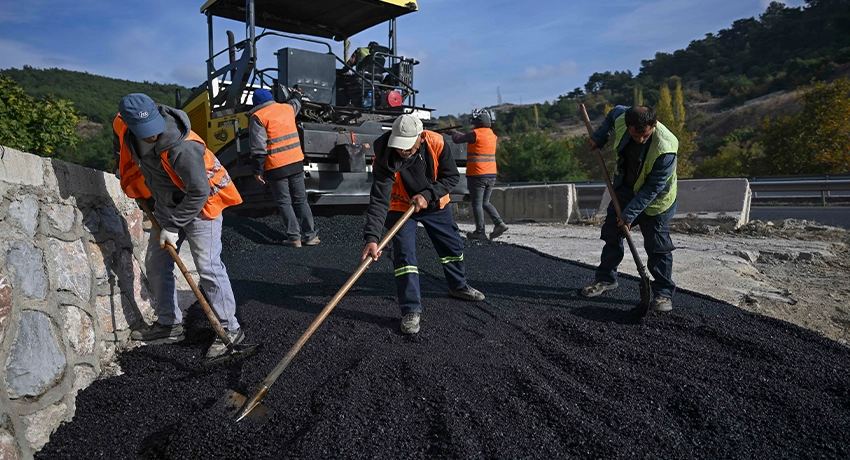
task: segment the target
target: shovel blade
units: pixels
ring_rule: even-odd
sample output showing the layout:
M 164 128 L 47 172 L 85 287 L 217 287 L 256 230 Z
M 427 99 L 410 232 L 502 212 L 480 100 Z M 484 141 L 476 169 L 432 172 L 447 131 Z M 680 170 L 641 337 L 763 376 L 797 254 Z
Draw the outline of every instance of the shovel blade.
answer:
M 644 318 L 648 313 L 651 301 L 651 286 L 648 278 L 642 278 L 640 284 L 640 304 L 635 307 L 632 311 L 637 320 Z
M 239 415 L 240 411 L 245 404 L 247 400 L 245 396 L 233 390 L 228 390 L 219 402 L 225 409 L 229 413 L 235 418 Z M 263 424 L 267 421 L 274 415 L 275 411 L 259 403 L 246 415 L 242 419 L 257 424 Z

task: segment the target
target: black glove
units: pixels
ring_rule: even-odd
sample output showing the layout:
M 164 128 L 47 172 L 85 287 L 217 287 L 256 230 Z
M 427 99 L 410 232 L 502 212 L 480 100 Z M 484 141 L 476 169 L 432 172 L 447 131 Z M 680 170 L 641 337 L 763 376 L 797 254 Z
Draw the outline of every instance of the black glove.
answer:
M 155 207 L 155 201 L 153 197 L 145 199 L 143 198 L 137 199 L 140 200 L 144 200 L 147 204 L 152 213 Z M 138 205 L 140 209 L 143 209 L 141 205 L 137 200 L 137 205 Z
M 292 91 L 288 100 L 297 100 L 299 103 L 303 101 L 303 97 L 302 93 L 298 90 L 297 89 Z

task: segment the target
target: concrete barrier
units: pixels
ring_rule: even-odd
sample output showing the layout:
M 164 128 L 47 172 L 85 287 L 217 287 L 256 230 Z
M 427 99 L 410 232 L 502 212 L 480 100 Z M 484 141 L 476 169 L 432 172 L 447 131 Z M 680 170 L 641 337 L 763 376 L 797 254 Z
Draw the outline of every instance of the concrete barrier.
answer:
M 701 224 L 727 226 L 737 228 L 749 222 L 749 217 L 752 194 L 747 179 L 739 178 L 729 179 L 687 179 L 678 181 L 677 208 L 677 213 L 674 217 L 673 221 L 693 221 Z M 606 187 L 597 212 L 597 217 L 604 217 L 610 200 L 610 195 Z
M 490 201 L 505 221 L 509 223 L 525 221 L 548 222 L 567 222 L 574 217 L 574 211 L 576 207 L 576 190 L 574 184 L 553 184 L 547 185 L 512 186 L 495 186 Z M 458 222 L 472 223 L 474 221 L 468 194 L 461 200 L 452 200 L 452 210 Z M 489 223 L 489 218 L 485 214 L 485 219 Z

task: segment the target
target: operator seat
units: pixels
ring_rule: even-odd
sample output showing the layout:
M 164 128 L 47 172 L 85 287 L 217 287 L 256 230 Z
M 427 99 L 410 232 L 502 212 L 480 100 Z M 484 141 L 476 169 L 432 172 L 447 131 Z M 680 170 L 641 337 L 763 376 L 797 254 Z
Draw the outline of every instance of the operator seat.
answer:
M 389 47 L 374 44 L 369 46 L 370 53 L 357 64 L 356 69 L 359 73 L 363 74 L 365 79 L 370 80 L 380 81 L 383 75 L 386 71 L 385 67 L 386 61 L 386 55 L 390 54 Z M 383 55 L 377 57 L 375 53 L 382 53 Z

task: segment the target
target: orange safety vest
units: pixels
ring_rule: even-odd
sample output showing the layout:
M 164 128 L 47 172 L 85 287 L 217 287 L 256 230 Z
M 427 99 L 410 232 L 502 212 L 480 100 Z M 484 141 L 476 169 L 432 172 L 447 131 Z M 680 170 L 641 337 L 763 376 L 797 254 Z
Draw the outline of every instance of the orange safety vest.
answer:
M 402 182 L 400 172 L 395 172 L 395 181 L 392 186 L 390 206 L 390 211 L 406 211 L 410 205 L 410 198 Z M 438 159 L 444 147 L 444 138 L 439 134 L 431 131 L 425 130 L 425 141 L 428 146 L 433 159 L 434 169 L 434 177 L 437 178 L 439 164 Z M 442 209 L 449 203 L 450 199 L 448 194 L 440 198 L 440 209 Z
M 466 176 L 477 176 L 493 174 L 497 174 L 496 151 L 498 138 L 491 128 L 483 127 L 473 129 L 476 135 L 476 139 L 474 143 L 468 144 L 467 149 L 467 153 Z
M 209 219 L 214 219 L 220 216 L 223 210 L 227 207 L 242 204 L 242 198 L 226 170 L 212 152 L 206 148 L 205 143 L 195 132 L 190 130 L 189 134 L 185 140 L 197 142 L 205 147 L 204 161 L 210 186 L 210 194 L 202 210 L 202 214 Z M 144 178 L 130 151 L 125 142 L 125 136 L 129 128 L 118 114 L 113 121 L 113 128 L 119 137 L 120 141 L 120 150 L 119 171 L 122 189 L 129 198 L 150 198 L 151 194 L 144 182 Z M 162 165 L 176 186 L 181 189 L 185 189 L 183 182 L 171 166 L 168 160 L 169 150 L 164 150 L 160 155 Z
M 267 171 L 298 162 L 303 162 L 304 157 L 295 120 L 294 108 L 290 104 L 282 103 L 273 103 L 261 109 L 253 114 L 262 124 L 265 128 L 267 133 L 267 153 L 264 168 Z

